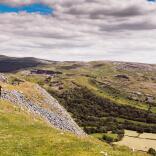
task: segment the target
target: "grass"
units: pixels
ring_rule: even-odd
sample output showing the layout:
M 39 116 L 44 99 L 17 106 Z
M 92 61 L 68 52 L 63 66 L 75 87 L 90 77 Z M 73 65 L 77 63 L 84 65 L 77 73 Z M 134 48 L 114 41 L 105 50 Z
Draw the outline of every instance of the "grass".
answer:
M 33 116 L 22 110 L 18 107 L 4 100 L 0 100 L 0 156 L 102 156 L 101 151 L 106 151 L 109 155 L 114 156 L 145 156 L 148 154 L 138 152 L 134 153 L 125 147 L 117 147 L 111 148 L 109 145 L 91 137 L 84 138 L 80 138 L 76 136 L 69 133 L 62 132 L 53 128 L 46 123 L 40 118 L 36 116 Z
M 37 68 L 52 70 L 58 70 L 64 73 L 62 74 L 64 75 L 59 75 L 56 80 L 63 82 L 63 87 L 68 90 L 72 85 L 71 80 L 81 85 L 86 87 L 96 94 L 97 95 L 108 99 L 117 104 L 119 104 L 128 105 L 139 109 L 148 110 L 148 106 L 145 102 L 141 102 L 133 100 L 129 100 L 128 98 L 121 95 L 117 95 L 113 93 L 111 89 L 107 88 L 103 89 L 98 85 L 91 82 L 89 77 L 85 76 L 86 75 L 87 75 L 95 77 L 95 79 L 99 81 L 104 82 L 108 81 L 114 89 L 120 90 L 122 94 L 132 92 L 136 90 L 142 92 L 142 91 L 146 93 L 150 94 L 154 91 L 152 87 L 148 87 L 148 84 L 145 89 L 144 87 L 145 87 L 142 83 L 146 83 L 142 80 L 142 76 L 138 75 L 135 71 L 131 70 L 127 71 L 125 70 L 119 71 L 116 69 L 116 65 L 115 65 L 110 62 L 90 62 L 89 65 L 83 65 L 79 68 L 67 70 L 68 69 L 64 69 L 61 67 L 68 66 L 73 66 L 71 65 L 75 63 L 69 62 L 58 62 L 60 63 L 43 66 Z M 31 75 L 27 76 L 23 74 L 19 73 L 17 73 L 18 76 L 28 81 L 38 83 L 45 87 L 50 84 L 45 85 L 45 76 L 37 75 Z M 124 81 L 120 79 L 116 79 L 114 76 L 118 74 L 126 74 L 130 76 L 130 81 Z M 151 75 L 149 72 L 147 76 L 148 77 L 150 78 L 150 76 L 154 77 L 155 72 L 151 72 Z M 141 75 L 146 75 L 146 71 L 142 70 L 144 71 L 138 71 L 136 72 L 141 72 Z M 151 111 L 156 114 L 156 110 L 155 107 L 152 107 Z M 68 74 L 72 74 L 72 76 L 67 76 Z M 100 63 L 100 66 L 96 66 L 99 65 Z
M 101 97 L 106 98 L 117 104 L 121 104 L 126 105 L 133 106 L 133 107 L 145 110 L 148 110 L 148 108 L 147 104 L 140 103 L 132 101 L 129 100 L 121 97 L 115 98 L 108 93 L 104 91 L 99 88 L 94 84 L 91 83 L 89 79 L 90 78 L 82 77 L 78 77 L 76 80 L 76 81 L 78 84 L 86 87 L 90 90 L 97 95 Z M 152 110 L 155 112 L 155 109 Z
M 100 88 L 100 86 L 92 82 L 91 79 L 85 76 L 79 75 L 77 72 L 77 74 L 73 71 L 71 71 L 69 69 L 68 74 L 69 72 L 76 74 L 71 77 L 69 77 L 63 78 L 59 76 L 58 78 L 54 78 L 52 79 L 58 81 L 63 82 L 64 91 L 65 89 L 67 90 L 71 87 L 73 86 L 74 87 L 72 83 L 70 82 L 75 82 L 80 85 L 84 87 L 86 87 L 90 90 L 95 94 L 98 96 L 108 99 L 113 102 L 120 105 L 128 105 L 133 107 L 136 108 L 144 110 L 148 110 L 148 105 L 145 103 L 137 102 L 139 101 L 129 100 L 129 99 L 124 97 L 121 95 L 114 95 L 111 90 L 107 89 L 103 90 L 105 89 Z M 48 88 L 49 86 L 49 84 L 45 83 L 45 78 L 44 76 L 36 75 L 30 75 L 28 76 L 20 75 L 20 73 L 17 74 L 18 77 L 26 80 L 30 82 L 42 84 L 43 87 L 44 85 L 44 88 Z M 154 113 L 156 113 L 156 111 L 155 107 L 152 107 L 151 111 Z M 94 73 L 95 72 L 96 74 L 96 71 L 92 72 Z M 104 70 L 102 73 L 106 70 L 102 69 Z M 90 75 L 92 75 L 91 72 Z M 100 70 L 101 72 L 101 69 Z
M 93 67 L 97 65 L 97 62 L 93 62 L 88 66 L 83 66 L 77 69 L 72 69 L 68 70 L 61 67 L 71 65 L 67 62 L 59 64 L 45 66 L 40 68 L 63 71 L 63 75 L 59 75 L 55 78 L 52 79 L 52 81 L 56 80 L 63 83 L 63 90 L 56 90 L 61 93 L 67 91 L 76 86 L 71 82 L 75 82 L 83 87 L 87 87 L 93 93 L 98 96 L 108 99 L 114 103 L 121 105 L 126 105 L 130 106 L 144 110 L 148 110 L 148 106 L 146 103 L 140 102 L 134 100 L 130 100 L 127 98 L 129 94 L 134 91 L 142 92 L 143 95 L 148 94 L 153 95 L 155 98 L 155 93 L 153 80 L 151 80 L 151 77 L 155 77 L 155 74 L 151 72 L 151 76 L 149 72 L 146 75 L 145 71 L 135 71 L 127 70 L 117 71 L 114 65 L 110 63 L 97 67 Z M 85 146 L 84 143 L 84 139 L 76 138 L 70 134 L 66 134 L 56 137 L 57 133 L 61 133 L 50 127 L 47 133 L 47 128 L 41 128 L 48 134 L 42 138 L 43 143 L 47 143 L 47 147 L 41 146 L 42 148 L 51 152 L 51 148 L 55 149 L 56 153 L 49 153 L 52 155 L 60 156 L 69 155 L 73 156 L 78 155 L 83 156 L 101 155 L 99 151 L 108 151 L 109 154 L 114 155 L 132 155 L 132 153 L 125 148 L 119 148 L 113 147 L 114 149 L 110 148 L 107 144 L 99 142 L 94 138 L 90 139 L 85 139 Z M 15 74 L 21 79 L 24 79 L 30 82 L 38 83 L 46 89 L 50 87 L 49 83 L 45 83 L 46 76 L 36 75 L 25 75 L 20 73 Z M 39 94 L 34 89 L 33 91 L 31 87 L 26 87 L 22 85 L 15 88 L 20 90 L 22 88 L 22 92 L 32 100 L 37 100 L 38 103 L 43 101 Z M 113 89 L 111 90 L 110 88 L 103 88 L 97 83 L 92 82 L 91 79 L 97 80 L 99 82 L 108 82 Z M 130 81 L 114 78 L 118 74 L 125 74 L 130 77 Z M 135 124 L 140 124 L 140 126 L 153 126 L 156 124 L 149 124 L 142 122 L 127 120 Z M 37 126 L 37 130 L 34 127 L 34 131 L 38 131 L 42 131 L 40 126 L 47 126 L 44 122 L 39 126 Z M 94 134 L 94 137 L 99 138 L 103 137 L 104 133 L 99 134 Z M 124 123 L 125 119 L 121 118 L 116 118 L 119 123 Z M 56 144 L 49 143 L 49 139 L 61 146 L 57 148 Z M 62 140 L 60 144 L 55 141 L 63 138 L 61 137 L 65 137 L 63 141 Z M 151 111 L 156 114 L 156 107 L 152 107 Z M 121 94 L 115 94 L 113 88 L 114 89 L 121 92 Z M 39 139 L 42 135 L 36 134 L 35 138 Z M 65 151 L 61 154 L 62 151 L 57 150 L 60 148 Z M 145 75 L 149 79 L 143 80 Z M 30 144 L 30 146 L 33 146 L 33 140 Z M 71 142 L 73 138 L 77 141 Z M 49 134 L 51 131 L 55 135 Z M 35 97 L 30 95 L 34 95 L 34 91 L 35 91 Z M 46 105 L 41 105 L 46 108 Z M 44 137 L 48 138 L 46 141 Z M 51 137 L 56 138 L 52 140 Z M 35 144 L 34 149 L 37 148 Z M 116 137 L 115 135 L 110 137 Z M 71 143 L 67 145 L 67 142 Z M 71 146 L 70 150 L 68 146 Z M 91 152 L 89 149 L 87 148 L 91 148 Z M 71 152 L 72 149 L 75 152 Z M 37 153 L 31 153 L 34 155 Z M 108 135 L 113 135 L 111 134 L 105 134 Z M 50 88 L 55 90 L 55 88 Z M 41 154 L 41 149 L 39 149 Z M 67 135 L 66 138 L 64 135 Z M 93 145 L 94 151 L 92 148 Z

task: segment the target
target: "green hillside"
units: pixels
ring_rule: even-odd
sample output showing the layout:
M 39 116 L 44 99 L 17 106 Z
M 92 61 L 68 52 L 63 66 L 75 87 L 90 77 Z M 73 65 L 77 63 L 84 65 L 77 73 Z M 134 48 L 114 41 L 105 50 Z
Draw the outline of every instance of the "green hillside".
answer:
M 26 112 L 21 110 L 21 109 L 6 101 L 0 100 L 0 155 L 3 156 L 103 156 L 102 152 L 108 152 L 109 155 L 114 156 L 142 156 L 147 154 L 139 153 L 132 153 L 131 151 L 124 147 L 123 148 L 111 147 L 107 144 L 99 141 L 93 138 L 88 137 L 86 138 L 79 138 L 73 135 L 68 133 L 62 132 L 51 127 L 41 119 Z
M 134 63 L 114 62 L 96 61 L 98 62 L 48 62 L 48 64 L 38 65 L 37 67 L 22 69 L 14 73 L 7 73 L 7 80 L 9 87 L 14 88 L 22 92 L 33 101 L 38 102 L 46 109 L 51 109 L 48 105 L 44 103 L 37 90 L 33 90 L 33 84 L 38 84 L 45 89 L 54 97 L 58 100 L 61 105 L 65 107 L 77 124 L 87 133 L 111 144 L 116 141 L 120 141 L 124 136 L 124 130 L 131 130 L 140 133 L 146 132 L 147 133 L 156 133 L 156 65 Z M 144 150 L 143 146 L 140 148 L 147 152 L 148 149 Z M 122 155 L 123 149 L 119 155 Z M 34 82 L 32 83 L 26 83 L 28 82 Z M 91 143 L 95 143 L 95 140 Z M 120 152 L 120 149 L 116 150 Z M 97 154 L 99 154 L 98 150 Z
M 135 63 L 113 62 L 98 61 L 96 62 L 54 62 L 47 65 L 42 65 L 26 71 L 20 71 L 14 75 L 10 75 L 10 79 L 11 83 L 18 81 L 14 78 L 17 77 L 20 79 L 29 81 L 37 83 L 46 89 L 53 96 L 69 111 L 80 126 L 84 128 L 87 133 L 104 133 L 108 131 L 121 130 L 126 129 L 138 131 L 142 131 L 156 133 L 156 78 L 156 66 L 152 65 Z M 60 74 L 53 74 L 49 75 L 45 73 L 50 71 L 56 73 L 62 73 Z M 38 74 L 34 72 L 42 72 Z

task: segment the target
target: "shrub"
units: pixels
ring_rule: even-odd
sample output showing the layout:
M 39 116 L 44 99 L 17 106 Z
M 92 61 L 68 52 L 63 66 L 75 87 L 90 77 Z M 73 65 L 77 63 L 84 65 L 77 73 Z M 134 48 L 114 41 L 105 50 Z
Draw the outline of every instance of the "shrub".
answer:
M 148 151 L 148 154 L 151 154 L 152 156 L 156 156 L 156 150 L 152 148 L 151 147 Z
M 137 132 L 141 134 L 144 133 L 144 129 L 140 127 L 137 131 Z
M 124 134 L 124 129 L 116 129 L 112 131 L 112 133 L 117 134 Z
M 109 143 L 113 142 L 114 140 L 115 139 L 111 137 L 106 135 L 103 135 L 102 139 Z

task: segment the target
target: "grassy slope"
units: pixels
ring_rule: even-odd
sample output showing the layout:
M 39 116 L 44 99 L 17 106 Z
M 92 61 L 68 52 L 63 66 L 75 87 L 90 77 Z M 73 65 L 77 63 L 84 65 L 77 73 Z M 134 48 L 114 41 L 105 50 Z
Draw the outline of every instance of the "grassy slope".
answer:
M 93 138 L 79 138 L 71 134 L 67 133 L 61 133 L 60 131 L 53 128 L 48 125 L 39 118 L 33 116 L 21 110 L 16 106 L 12 105 L 12 104 L 2 100 L 0 100 L 0 155 L 4 156 L 70 156 L 101 156 L 100 151 L 106 151 L 112 156 L 142 156 L 147 154 L 139 153 L 133 153 L 126 148 L 112 148 L 108 145 L 97 140 Z
M 60 71 L 64 73 L 63 75 L 60 75 L 55 79 L 64 83 L 64 89 L 67 90 L 72 86 L 71 81 L 73 81 L 81 85 L 86 87 L 95 93 L 114 102 L 122 104 L 130 105 L 136 108 L 142 109 L 144 110 L 148 110 L 148 106 L 146 103 L 133 100 L 129 100 L 127 97 L 129 94 L 129 92 L 141 92 L 145 94 L 149 94 L 154 96 L 155 97 L 156 95 L 155 82 L 156 81 L 151 79 L 156 77 L 156 72 L 155 70 L 151 71 L 149 71 L 145 68 L 141 69 L 134 68 L 126 70 L 122 69 L 118 70 L 120 69 L 117 68 L 123 65 L 123 67 L 125 63 L 119 64 L 115 64 L 112 62 L 92 62 L 88 63 L 72 62 L 57 62 L 59 63 L 36 67 L 39 69 L 44 69 Z M 25 78 L 29 81 L 36 82 L 44 84 L 44 77 L 40 76 L 38 76 L 32 75 L 34 76 L 29 76 Z M 95 83 L 91 83 L 91 78 L 100 82 L 109 83 L 113 89 L 107 88 L 103 88 L 105 89 L 100 88 L 100 85 L 96 85 Z M 125 74 L 129 76 L 131 81 L 127 81 L 123 79 L 118 79 L 113 76 L 118 75 L 119 74 Z M 152 107 L 151 111 L 156 113 L 156 107 Z M 115 91 L 119 91 L 123 94 L 119 95 L 113 92 Z M 79 67 L 75 68 L 75 63 Z
M 76 81 L 74 82 L 78 83 L 78 84 L 86 87 L 90 90 L 95 94 L 101 97 L 107 98 L 108 99 L 117 104 L 129 105 L 134 107 L 137 108 L 145 110 L 148 110 L 148 108 L 147 104 L 142 103 L 133 101 L 131 99 L 131 101 L 122 97 L 119 96 L 115 98 L 114 99 L 113 95 L 110 94 L 102 90 L 97 86 L 95 84 L 91 83 L 89 78 L 84 77 L 80 77 L 74 80 Z M 155 110 L 152 111 L 155 112 Z
M 135 111 L 136 108 L 145 111 L 149 110 L 149 106 L 147 103 L 130 99 L 128 97 L 130 94 L 130 92 L 142 92 L 144 97 L 144 94 L 149 94 L 154 96 L 152 97 L 156 97 L 155 86 L 155 82 L 156 72 L 154 69 L 153 71 L 149 70 L 149 71 L 145 68 L 140 67 L 136 68 L 131 68 L 127 70 L 122 69 L 118 70 L 118 67 L 122 66 L 126 63 L 117 64 L 112 62 L 92 62 L 88 63 L 72 62 L 57 62 L 57 63 L 41 66 L 36 69 L 45 69 L 49 70 L 60 71 L 64 74 L 58 75 L 54 78 L 51 78 L 50 82 L 46 82 L 46 76 L 42 75 L 27 75 L 20 72 L 13 76 L 17 76 L 21 79 L 24 79 L 31 82 L 38 83 L 48 90 L 52 90 L 54 92 L 51 92 L 53 96 L 58 92 L 60 94 L 68 92 L 68 91 L 72 93 L 71 89 L 78 86 L 74 84 L 78 84 L 80 86 L 85 87 L 95 95 L 98 97 L 101 97 L 110 101 L 118 105 L 132 106 Z M 115 75 L 119 74 L 125 74 L 129 76 L 129 80 L 115 78 Z M 149 126 L 153 126 L 156 124 L 150 124 L 143 122 L 139 122 L 131 119 L 131 123 Z M 53 82 L 57 81 L 63 83 L 63 89 L 58 90 L 53 83 Z M 125 118 L 118 117 L 116 118 L 118 122 L 124 122 Z M 152 106 L 151 111 L 152 113 L 156 113 L 156 106 Z M 102 84 L 108 84 L 108 87 L 102 87 Z M 70 113 L 75 113 L 66 107 Z M 74 112 L 78 112 L 76 107 Z M 58 95 L 56 97 L 59 101 Z M 60 101 L 61 104 L 65 105 Z M 99 84 L 95 82 L 100 82 Z M 144 65 L 147 66 L 149 65 Z M 74 101 L 74 96 L 73 99 Z M 87 105 L 89 104 L 84 104 Z M 71 109 L 71 104 L 70 107 Z

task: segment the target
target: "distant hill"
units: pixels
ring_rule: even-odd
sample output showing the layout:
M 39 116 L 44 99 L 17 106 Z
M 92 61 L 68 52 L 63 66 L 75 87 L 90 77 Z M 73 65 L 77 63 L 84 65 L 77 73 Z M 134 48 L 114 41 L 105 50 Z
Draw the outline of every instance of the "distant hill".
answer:
M 42 65 L 46 63 L 47 62 L 39 59 L 38 59 L 30 57 L 23 58 L 9 57 L 1 55 L 0 56 L 0 72 L 12 72 L 23 69 L 31 67 L 35 67 L 39 65 Z

